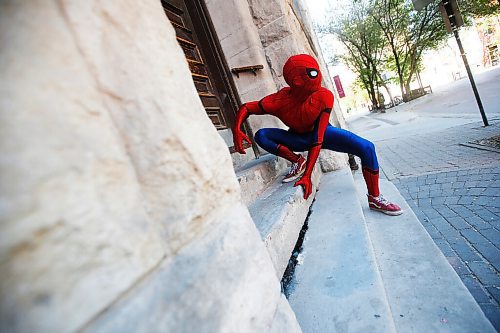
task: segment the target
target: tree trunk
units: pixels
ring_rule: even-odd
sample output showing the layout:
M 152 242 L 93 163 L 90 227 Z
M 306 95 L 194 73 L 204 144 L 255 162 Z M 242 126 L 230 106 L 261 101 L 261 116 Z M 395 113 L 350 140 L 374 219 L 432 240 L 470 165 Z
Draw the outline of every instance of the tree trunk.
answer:
M 377 70 L 377 74 L 382 85 L 387 92 L 390 98 L 391 104 L 394 105 L 394 102 L 392 94 L 389 89 L 387 85 L 378 72 Z
M 411 95 L 410 83 L 408 82 L 406 82 L 404 86 L 406 92 L 407 100 L 408 101 L 412 100 L 413 99 Z
M 378 100 L 376 96 L 375 88 L 373 84 L 373 81 L 371 81 L 370 84 L 370 93 L 369 91 L 371 101 L 373 106 L 378 109 Z
M 416 75 L 416 77 L 418 81 L 420 89 L 423 89 L 423 85 L 421 79 L 420 74 L 417 70 Z
M 405 84 L 404 84 L 402 76 L 399 75 L 399 72 L 398 74 L 399 78 L 399 83 L 402 96 L 404 102 L 407 102 L 409 97 L 405 92 Z

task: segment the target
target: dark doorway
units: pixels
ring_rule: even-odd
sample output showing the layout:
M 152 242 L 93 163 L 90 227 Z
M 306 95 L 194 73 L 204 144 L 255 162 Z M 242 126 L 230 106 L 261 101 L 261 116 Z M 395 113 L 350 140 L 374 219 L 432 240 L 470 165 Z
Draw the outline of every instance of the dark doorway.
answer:
M 232 127 L 238 107 L 241 103 L 238 96 L 228 67 L 223 55 L 219 42 L 217 38 L 205 4 L 202 0 L 161 0 L 162 5 L 169 20 L 175 29 L 177 41 L 183 50 L 191 72 L 194 83 L 208 116 L 216 128 L 222 132 Z

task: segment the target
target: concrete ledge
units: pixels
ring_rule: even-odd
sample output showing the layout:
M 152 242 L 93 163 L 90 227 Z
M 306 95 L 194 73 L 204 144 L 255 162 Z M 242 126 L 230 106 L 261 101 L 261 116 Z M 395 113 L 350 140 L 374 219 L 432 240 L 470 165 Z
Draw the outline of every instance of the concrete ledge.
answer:
M 237 170 L 236 175 L 240 185 L 241 190 L 242 200 L 247 206 L 251 204 L 283 171 L 287 166 L 286 160 L 277 157 L 271 154 L 269 154 L 252 161 L 244 165 L 241 169 Z
M 396 332 L 376 263 L 352 176 L 348 167 L 343 169 L 323 175 L 318 193 L 309 218 L 309 227 L 304 240 L 303 247 L 291 286 L 289 301 L 304 332 Z
M 500 153 L 500 149 L 484 145 L 477 144 L 472 142 L 468 142 L 466 143 L 460 143 L 459 145 L 472 148 L 489 151 L 493 152 Z
M 380 181 L 381 191 L 386 197 L 400 205 L 406 213 L 397 217 L 389 216 L 370 210 L 367 205 L 365 184 L 359 171 L 355 176 L 359 199 L 362 205 L 365 218 L 389 304 L 393 314 L 396 327 L 399 332 L 496 332 L 458 276 L 420 223 L 407 203 L 393 184 L 385 180 Z
M 306 200 L 303 199 L 303 191 L 301 187 L 294 187 L 294 182 L 283 184 L 280 178 L 276 179 L 272 185 L 267 188 L 249 208 L 250 213 L 260 234 L 266 246 L 276 271 L 277 276 L 280 280 L 286 268 L 301 229 L 308 214 L 310 205 L 312 204 L 321 173 L 318 164 L 314 170 L 312 177 L 313 185 L 313 194 Z

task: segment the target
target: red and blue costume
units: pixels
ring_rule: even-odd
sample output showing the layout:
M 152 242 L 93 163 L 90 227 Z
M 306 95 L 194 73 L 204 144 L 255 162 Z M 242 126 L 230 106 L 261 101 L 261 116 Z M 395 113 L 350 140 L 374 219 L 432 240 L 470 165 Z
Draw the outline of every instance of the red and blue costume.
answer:
M 369 194 L 374 197 L 379 197 L 378 181 L 379 167 L 373 143 L 346 130 L 334 127 L 329 122 L 330 114 L 333 107 L 334 97 L 331 91 L 321 86 L 322 77 L 318 64 L 315 59 L 308 55 L 303 54 L 290 57 L 285 64 L 283 70 L 283 75 L 289 87 L 282 88 L 276 93 L 267 96 L 259 101 L 249 102 L 242 105 L 238 112 L 233 133 L 234 144 L 236 151 L 244 154 L 243 140 L 250 142 L 246 136 L 241 130 L 241 125 L 250 114 L 269 114 L 277 117 L 290 129 L 264 128 L 256 132 L 255 139 L 258 145 L 270 153 L 284 158 L 295 164 L 301 157 L 293 151 L 308 151 L 307 161 L 304 174 L 294 185 L 301 185 L 304 190 L 304 198 L 308 198 L 312 191 L 311 175 L 321 148 L 353 154 L 361 158 L 363 173 L 367 186 Z

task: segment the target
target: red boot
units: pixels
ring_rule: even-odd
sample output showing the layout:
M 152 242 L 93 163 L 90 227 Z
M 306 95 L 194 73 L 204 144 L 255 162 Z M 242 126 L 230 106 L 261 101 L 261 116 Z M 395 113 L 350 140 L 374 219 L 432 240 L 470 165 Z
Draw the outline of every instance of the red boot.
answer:
M 385 214 L 394 216 L 401 215 L 403 212 L 401 208 L 396 204 L 392 203 L 387 200 L 381 195 L 377 197 L 368 194 L 368 201 L 370 209 L 374 210 L 379 211 Z
M 284 183 L 290 182 L 298 178 L 305 172 L 306 164 L 306 159 L 301 155 L 295 153 L 286 146 L 280 144 L 277 148 L 277 155 L 284 158 L 288 160 L 292 163 L 289 173 L 286 175 L 282 181 Z
M 367 186 L 368 192 L 368 201 L 370 209 L 374 210 L 379 211 L 385 214 L 394 216 L 402 214 L 402 209 L 396 204 L 392 203 L 387 200 L 380 194 L 378 185 L 379 181 L 379 170 L 372 170 L 366 167 L 363 167 L 363 175 Z
M 298 158 L 297 162 L 292 163 L 289 173 L 283 178 L 282 182 L 285 183 L 290 182 L 298 178 L 305 172 L 306 166 L 306 159 L 302 156 L 300 155 L 299 160 Z

